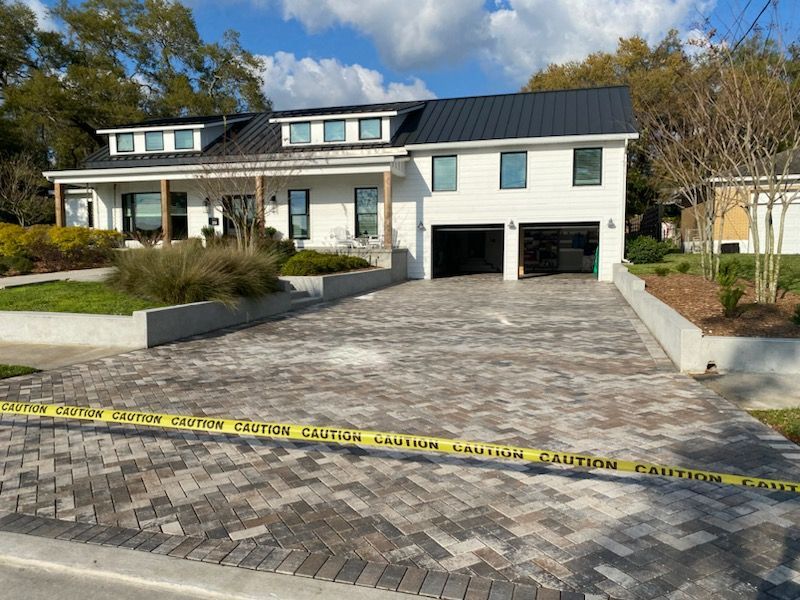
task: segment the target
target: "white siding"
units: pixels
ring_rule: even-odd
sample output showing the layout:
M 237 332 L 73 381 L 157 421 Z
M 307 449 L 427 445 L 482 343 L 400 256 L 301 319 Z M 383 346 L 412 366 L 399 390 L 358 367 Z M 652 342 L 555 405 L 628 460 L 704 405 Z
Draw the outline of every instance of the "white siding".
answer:
M 800 192 L 798 192 L 798 198 L 792 202 L 786 211 L 782 249 L 782 254 L 800 254 Z M 762 252 L 764 247 L 766 228 L 766 209 L 763 199 L 760 203 L 758 211 L 758 217 L 760 225 L 760 245 Z M 774 235 L 777 235 L 780 221 L 783 210 L 783 206 L 778 203 L 773 208 L 772 215 Z M 751 234 L 750 238 L 747 242 L 747 248 L 744 243 L 740 248 L 741 252 L 753 252 L 753 240 Z
M 623 141 L 603 145 L 603 183 L 599 186 L 573 187 L 572 182 L 573 145 L 555 145 L 520 147 L 504 147 L 502 151 L 528 150 L 528 166 L 527 189 L 501 190 L 499 186 L 500 149 L 458 150 L 458 171 L 457 192 L 431 192 L 432 152 L 412 152 L 412 159 L 407 166 L 406 178 L 394 178 L 393 206 L 394 227 L 397 231 L 397 244 L 409 248 L 409 276 L 413 278 L 431 278 L 431 234 L 433 226 L 463 224 L 505 224 L 505 279 L 517 279 L 519 259 L 519 223 L 596 222 L 600 224 L 600 279 L 609 281 L 612 277 L 611 264 L 621 261 L 624 241 L 625 177 L 625 149 Z M 445 149 L 439 154 L 454 154 Z M 424 230 L 417 228 L 422 221 Z M 508 226 L 513 219 L 514 229 Z
M 277 204 L 275 209 L 267 208 L 265 224 L 275 228 L 285 236 L 288 236 L 289 215 L 288 210 L 288 193 L 290 189 L 309 189 L 310 206 L 309 218 L 310 240 L 297 240 L 298 247 L 311 246 L 335 246 L 333 234 L 335 228 L 343 228 L 352 236 L 355 231 L 355 189 L 359 187 L 378 187 L 378 213 L 379 233 L 382 233 L 383 197 L 383 174 L 368 173 L 356 175 L 318 176 L 294 177 L 285 189 L 276 194 Z

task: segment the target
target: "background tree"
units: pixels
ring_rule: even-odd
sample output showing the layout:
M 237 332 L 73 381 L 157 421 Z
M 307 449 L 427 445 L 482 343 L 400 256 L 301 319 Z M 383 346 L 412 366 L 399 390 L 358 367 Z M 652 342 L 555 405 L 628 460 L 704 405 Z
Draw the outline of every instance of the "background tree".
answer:
M 24 139 L 29 152 L 52 161 L 58 167 L 74 167 L 103 142 L 95 133 L 97 129 L 150 117 L 229 113 L 264 109 L 270 105 L 262 92 L 261 61 L 241 47 L 237 32 L 227 31 L 219 42 L 206 42 L 200 36 L 190 9 L 170 0 L 87 0 L 78 6 L 63 0 L 51 11 L 63 28 L 57 33 L 40 31 L 33 12 L 21 3 L 0 3 L 0 95 L 2 99 L 0 140 Z M 0 151 L 15 152 L 20 148 L 5 146 Z
M 4 212 L 13 216 L 21 226 L 25 226 L 48 221 L 53 213 L 53 207 L 46 195 L 42 193 L 44 182 L 39 166 L 30 156 L 23 154 L 0 160 L 0 211 Z

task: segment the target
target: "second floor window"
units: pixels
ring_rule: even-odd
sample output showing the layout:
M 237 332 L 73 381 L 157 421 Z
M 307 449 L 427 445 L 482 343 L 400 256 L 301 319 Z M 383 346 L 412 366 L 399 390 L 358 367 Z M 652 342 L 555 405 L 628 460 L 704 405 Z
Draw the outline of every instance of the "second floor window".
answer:
M 324 142 L 336 142 L 345 141 L 345 121 L 341 120 L 324 121 Z
M 145 151 L 161 151 L 164 149 L 163 136 L 163 131 L 151 131 L 145 133 Z
M 518 189 L 525 188 L 527 184 L 527 152 L 507 152 L 501 153 L 500 170 L 500 189 Z
M 456 191 L 457 187 L 457 156 L 434 156 L 432 159 L 432 191 Z
M 573 186 L 594 185 L 601 185 L 602 181 L 602 148 L 576 148 L 574 151 L 573 174 Z
M 178 130 L 174 132 L 174 138 L 175 142 L 174 146 L 176 150 L 194 149 L 194 132 L 191 130 Z
M 366 118 L 359 120 L 359 140 L 370 140 L 381 139 L 382 135 L 381 126 L 381 118 Z
M 290 143 L 294 144 L 299 143 L 310 143 L 311 139 L 310 122 L 299 122 L 295 123 L 291 123 L 289 127 L 290 131 Z
M 116 146 L 117 152 L 134 152 L 134 138 L 133 133 L 121 133 L 116 135 Z

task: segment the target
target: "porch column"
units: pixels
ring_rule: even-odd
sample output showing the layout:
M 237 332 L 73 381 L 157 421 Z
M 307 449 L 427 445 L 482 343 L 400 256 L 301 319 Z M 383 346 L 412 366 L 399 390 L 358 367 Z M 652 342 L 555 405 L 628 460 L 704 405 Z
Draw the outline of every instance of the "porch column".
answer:
M 392 174 L 390 170 L 383 173 L 383 205 L 384 245 L 384 249 L 392 249 L 393 245 L 392 210 Z
M 64 184 L 60 183 L 54 183 L 54 191 L 55 213 L 56 226 L 63 227 L 66 225 L 65 202 L 64 198 L 65 188 Z
M 256 176 L 255 196 L 256 206 L 256 213 L 257 225 L 259 233 L 263 235 L 265 228 L 265 195 L 264 176 Z
M 161 209 L 163 245 L 167 246 L 171 245 L 171 238 L 172 234 L 170 212 L 170 184 L 169 180 L 161 180 L 160 184 L 161 200 Z

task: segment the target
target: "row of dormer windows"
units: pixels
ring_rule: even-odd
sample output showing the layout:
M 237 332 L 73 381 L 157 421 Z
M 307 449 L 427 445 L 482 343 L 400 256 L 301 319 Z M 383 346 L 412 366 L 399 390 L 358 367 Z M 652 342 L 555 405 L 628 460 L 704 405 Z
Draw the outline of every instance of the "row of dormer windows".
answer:
M 171 132 L 174 137 L 174 150 L 191 150 L 195 148 L 194 130 L 190 129 L 184 129 Z M 160 151 L 164 151 L 164 131 L 148 131 L 144 133 L 145 151 L 149 152 Z M 119 153 L 131 153 L 135 151 L 134 132 L 116 133 L 116 151 Z
M 382 140 L 382 118 L 360 118 L 358 123 L 359 141 Z M 346 121 L 341 118 L 323 121 L 323 142 L 346 142 Z M 304 144 L 311 143 L 311 122 L 306 120 L 301 122 L 294 122 L 289 125 L 289 144 Z

